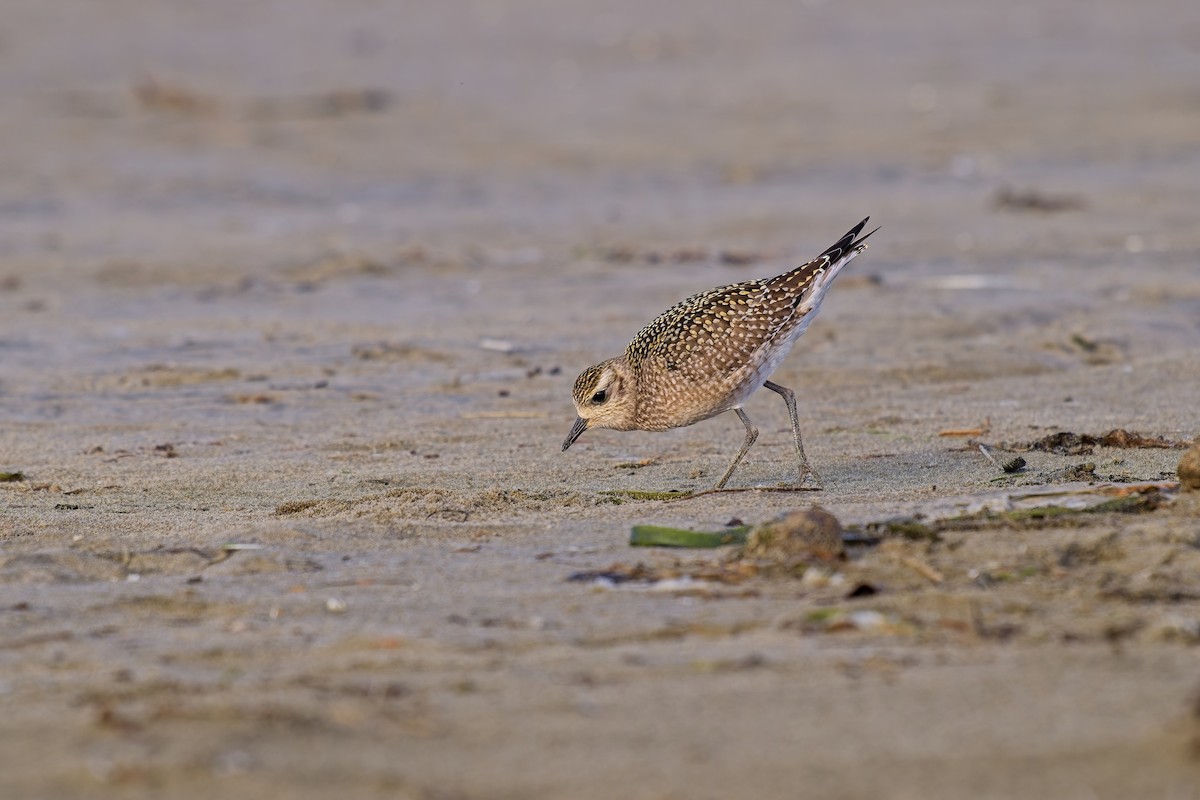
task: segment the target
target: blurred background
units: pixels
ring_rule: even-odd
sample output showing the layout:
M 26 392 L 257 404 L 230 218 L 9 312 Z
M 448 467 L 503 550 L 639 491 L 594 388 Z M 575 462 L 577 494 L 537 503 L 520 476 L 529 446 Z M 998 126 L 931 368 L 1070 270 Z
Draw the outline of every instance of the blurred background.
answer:
M 255 273 L 322 247 L 374 248 L 416 241 L 428 246 L 568 247 L 603 239 L 673 238 L 698 243 L 817 247 L 869 212 L 886 226 L 889 251 L 919 259 L 932 241 L 954 243 L 960 252 L 1003 238 L 1022 249 L 1055 247 L 1039 214 L 1054 214 L 1054 228 L 1087 230 L 1075 247 L 1094 252 L 1165 250 L 1193 239 L 1200 160 L 1200 11 L 1194 3 L 952 2 L 608 2 L 513 0 L 437 3 L 323 0 L 183 2 L 5 1 L 0 11 L 0 251 L 9 273 L 68 264 L 73 277 L 124 259 L 150 259 L 125 271 L 193 266 Z

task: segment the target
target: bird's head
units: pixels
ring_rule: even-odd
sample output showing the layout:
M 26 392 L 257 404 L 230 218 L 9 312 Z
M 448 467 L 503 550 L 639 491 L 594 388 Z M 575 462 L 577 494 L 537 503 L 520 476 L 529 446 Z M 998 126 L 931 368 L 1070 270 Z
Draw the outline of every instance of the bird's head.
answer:
M 602 362 L 587 369 L 576 379 L 573 389 L 573 400 L 578 416 L 562 447 L 564 452 L 588 428 L 606 428 L 629 431 L 634 425 L 636 406 L 633 375 L 625 359 L 621 357 Z

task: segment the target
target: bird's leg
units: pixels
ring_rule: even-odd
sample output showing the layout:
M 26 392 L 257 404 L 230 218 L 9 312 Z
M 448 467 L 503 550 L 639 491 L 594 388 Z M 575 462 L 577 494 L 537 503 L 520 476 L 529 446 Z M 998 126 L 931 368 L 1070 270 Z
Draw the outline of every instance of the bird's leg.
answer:
M 781 395 L 787 406 L 793 431 L 796 449 L 799 461 L 800 480 L 797 486 L 802 486 L 811 478 L 816 488 L 820 488 L 820 479 L 809 465 L 803 449 L 794 392 L 790 388 L 783 387 L 770 381 L 766 381 L 763 386 Z
M 741 408 L 735 408 L 734 410 L 746 428 L 746 436 L 741 449 L 714 488 L 719 489 L 723 488 L 742 459 L 746 454 L 757 438 L 759 431 L 752 423 L 749 418 Z

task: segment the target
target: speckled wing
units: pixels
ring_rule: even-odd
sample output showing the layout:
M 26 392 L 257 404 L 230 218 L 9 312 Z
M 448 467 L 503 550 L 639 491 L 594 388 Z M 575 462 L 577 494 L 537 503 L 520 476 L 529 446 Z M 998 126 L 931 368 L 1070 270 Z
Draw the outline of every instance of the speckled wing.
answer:
M 813 261 L 773 278 L 725 286 L 688 298 L 666 311 L 639 332 L 627 348 L 626 356 L 636 371 L 644 365 L 691 382 L 719 380 L 731 376 L 739 370 L 756 369 L 766 358 L 771 345 L 792 333 L 819 305 L 821 297 L 840 268 L 865 248 L 864 242 L 873 232 L 857 238 L 868 220 L 864 219 Z
M 778 335 L 793 316 L 798 296 L 790 285 L 772 284 L 780 279 L 769 281 L 754 281 L 722 287 L 688 298 L 665 312 L 640 331 L 627 348 L 626 355 L 635 368 L 648 361 L 658 362 L 655 366 L 690 382 L 718 379 L 730 375 L 752 363 L 761 349 Z

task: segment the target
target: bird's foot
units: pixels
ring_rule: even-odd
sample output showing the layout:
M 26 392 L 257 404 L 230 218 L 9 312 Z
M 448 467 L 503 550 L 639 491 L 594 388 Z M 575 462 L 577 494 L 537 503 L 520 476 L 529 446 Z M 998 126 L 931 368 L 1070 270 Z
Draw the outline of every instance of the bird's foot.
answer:
M 808 491 L 822 491 L 824 487 L 821 479 L 807 464 L 803 464 L 801 471 L 800 479 L 795 488 Z

